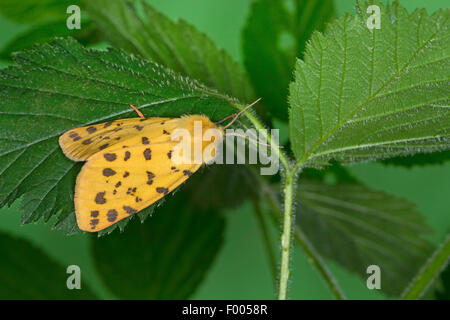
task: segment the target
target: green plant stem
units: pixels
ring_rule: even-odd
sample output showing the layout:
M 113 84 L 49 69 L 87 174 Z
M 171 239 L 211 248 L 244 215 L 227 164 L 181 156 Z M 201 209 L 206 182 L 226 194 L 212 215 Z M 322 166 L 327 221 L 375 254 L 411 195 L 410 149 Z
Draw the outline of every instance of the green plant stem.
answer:
M 280 161 L 284 171 L 284 184 L 283 193 L 284 199 L 283 224 L 281 242 L 281 263 L 279 279 L 278 299 L 283 300 L 287 298 L 287 289 L 290 272 L 289 268 L 290 256 L 292 221 L 293 212 L 294 190 L 295 181 L 297 174 L 301 169 L 304 163 L 298 162 L 292 165 L 280 147 L 273 142 L 270 135 L 265 131 L 261 131 L 265 136 L 266 140 L 271 146 L 273 151 Z M 328 286 L 331 292 L 336 299 L 346 299 L 337 282 L 328 269 L 318 253 L 300 229 L 296 228 L 294 238 L 307 255 L 309 259 L 316 268 Z M 265 129 L 254 114 L 248 111 L 243 113 L 257 129 Z M 273 210 L 274 214 L 278 213 L 281 217 L 281 212 L 273 195 L 269 192 L 268 197 L 269 203 Z M 267 191 L 268 185 L 259 178 Z
M 426 292 L 430 286 L 439 275 L 449 262 L 450 258 L 450 235 L 447 235 L 446 239 L 442 245 L 436 251 L 433 255 L 427 262 L 425 265 L 418 273 L 406 290 L 402 293 L 401 299 L 406 300 L 413 300 L 420 299 Z
M 335 299 L 340 300 L 345 300 L 346 298 L 337 281 L 332 274 L 321 257 L 307 237 L 298 225 L 293 228 L 294 232 L 294 239 L 306 254 L 308 256 L 308 260 L 317 270 L 322 279 L 328 287 Z M 272 191 L 272 189 L 265 181 L 263 184 L 264 188 L 265 198 L 271 209 L 271 217 L 274 225 L 279 226 L 279 219 L 282 215 L 276 198 Z
M 259 203 L 259 199 L 253 198 L 254 213 L 260 225 L 263 241 L 265 245 L 267 253 L 271 271 L 274 285 L 276 284 L 278 268 L 277 270 L 277 263 L 274 249 L 271 242 L 269 230 L 266 221 L 265 217 L 262 211 Z
M 290 271 L 289 268 L 290 251 L 291 241 L 292 217 L 293 192 L 294 190 L 294 178 L 291 174 L 287 174 L 285 178 L 283 191 L 284 197 L 283 231 L 281 241 L 281 261 L 279 287 L 278 300 L 285 300 L 287 296 L 287 288 Z
M 279 281 L 279 286 L 278 299 L 283 300 L 287 298 L 287 288 L 289 276 L 289 264 L 291 240 L 292 209 L 293 199 L 293 192 L 296 172 L 292 171 L 291 165 L 286 155 L 282 151 L 280 147 L 274 143 L 270 134 L 266 131 L 264 127 L 259 121 L 255 115 L 248 111 L 244 112 L 244 113 L 257 130 L 258 129 L 264 135 L 267 142 L 271 147 L 273 153 L 280 161 L 284 169 L 285 177 L 283 194 L 284 196 L 284 218 L 281 245 L 281 263 Z

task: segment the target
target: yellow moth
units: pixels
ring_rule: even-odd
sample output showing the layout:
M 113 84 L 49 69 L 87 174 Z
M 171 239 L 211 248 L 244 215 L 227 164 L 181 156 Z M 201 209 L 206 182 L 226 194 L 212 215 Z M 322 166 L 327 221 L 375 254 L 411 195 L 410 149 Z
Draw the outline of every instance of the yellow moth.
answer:
M 215 157 L 204 157 L 201 162 L 189 161 L 173 163 L 172 154 L 178 143 L 170 137 L 176 129 L 184 129 L 194 137 L 190 142 L 201 146 L 202 151 L 209 148 L 214 156 L 217 147 L 223 140 L 224 130 L 205 115 L 190 115 L 177 118 L 146 118 L 133 106 L 141 117 L 116 120 L 72 129 L 60 136 L 59 143 L 65 155 L 73 161 L 86 161 L 76 179 L 74 203 L 77 222 L 79 229 L 90 232 L 96 232 L 106 228 L 129 216 L 146 208 L 168 194 L 185 181 L 204 164 Z M 202 130 L 215 129 L 219 132 L 219 138 L 206 141 L 194 134 L 194 124 L 200 122 Z M 232 124 L 243 111 L 254 104 L 254 103 L 240 111 L 225 128 Z

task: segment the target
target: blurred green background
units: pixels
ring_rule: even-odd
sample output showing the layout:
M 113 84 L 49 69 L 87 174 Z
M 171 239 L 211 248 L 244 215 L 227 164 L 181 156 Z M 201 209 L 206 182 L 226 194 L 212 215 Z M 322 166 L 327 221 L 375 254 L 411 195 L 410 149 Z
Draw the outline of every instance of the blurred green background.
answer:
M 247 202 L 240 207 L 229 212 L 224 246 L 215 261 L 205 280 L 192 298 L 197 299 L 273 299 L 275 291 L 266 254 L 263 247 L 257 221 L 251 210 L 251 205 Z M 435 245 L 442 241 L 445 233 L 450 231 L 450 161 L 442 165 L 431 165 L 409 169 L 373 163 L 352 165 L 348 168 L 356 177 L 370 187 L 403 197 L 415 203 L 433 230 L 429 237 Z M 242 63 L 241 42 L 241 31 L 250 8 L 251 0 L 148 0 L 153 6 L 174 19 L 182 17 L 210 36 L 218 46 L 226 49 L 234 59 Z M 92 263 L 86 234 L 67 237 L 41 222 L 37 224 L 21 226 L 17 203 L 10 208 L 0 209 L 0 230 L 28 240 L 65 266 L 74 264 L 81 266 L 83 283 L 89 283 L 90 287 L 102 298 L 114 298 L 101 282 Z M 300 249 L 295 248 L 292 260 L 292 277 L 290 283 L 290 297 L 294 299 L 330 299 L 331 295 Z M 379 292 L 368 290 L 361 278 L 328 261 L 332 270 L 349 299 L 374 299 L 385 298 Z M 0 15 L 0 48 L 19 33 L 27 29 L 27 26 L 14 24 L 5 17 Z M 416 8 L 425 7 L 429 13 L 449 5 L 448 0 L 405 0 L 400 2 L 410 11 Z M 335 0 L 338 15 L 347 12 L 354 12 L 354 0 Z M 272 233 L 274 243 L 278 244 L 279 232 L 273 228 Z M 4 61 L 0 61 L 0 68 L 11 63 Z

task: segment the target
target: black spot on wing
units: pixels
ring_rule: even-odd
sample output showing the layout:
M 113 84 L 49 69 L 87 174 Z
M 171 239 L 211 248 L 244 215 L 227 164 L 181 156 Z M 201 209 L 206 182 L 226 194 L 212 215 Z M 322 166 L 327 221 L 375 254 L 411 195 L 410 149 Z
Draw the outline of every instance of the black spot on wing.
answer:
M 69 134 L 69 137 L 73 139 L 74 143 L 75 142 L 81 139 L 81 138 L 78 133 L 74 132 L 73 132 Z
M 107 177 L 112 176 L 116 174 L 116 170 L 115 172 L 114 170 L 110 168 L 107 168 L 103 169 L 103 175 Z
M 148 148 L 144 150 L 143 154 L 145 159 L 147 160 L 151 160 L 151 150 L 152 149 Z
M 137 210 L 129 206 L 123 206 L 123 208 L 125 211 L 127 213 L 131 215 L 132 214 L 137 213 Z
M 136 187 L 130 188 L 132 187 L 128 188 L 127 193 L 126 191 L 127 195 L 131 195 L 134 196 L 134 195 L 137 190 L 137 189 Z
M 157 187 L 156 190 L 158 193 L 161 193 L 165 195 L 169 192 L 168 188 L 161 187 Z
M 143 126 L 135 125 L 134 128 L 135 128 L 139 131 L 141 131 L 144 127 Z
M 123 175 L 124 178 L 128 177 L 130 175 L 128 171 L 125 171 Z
M 115 209 L 110 209 L 107 214 L 107 219 L 109 222 L 113 222 L 117 219 L 118 213 Z
M 108 143 L 101 145 L 99 148 L 99 150 L 102 150 L 108 147 L 110 145 Z
M 99 219 L 91 219 L 90 223 L 92 231 L 93 230 L 94 230 L 98 224 L 99 223 Z
M 104 157 L 106 160 L 111 162 L 112 161 L 116 160 L 117 157 L 115 153 L 106 153 L 105 152 Z
M 124 157 L 124 161 L 128 161 L 126 160 L 130 159 L 131 153 L 128 151 L 126 151 Z
M 99 211 L 97 210 L 92 210 L 91 213 L 91 217 L 95 218 L 98 217 L 99 213 Z
M 104 197 L 106 193 L 107 192 L 98 192 L 95 197 L 95 203 L 99 204 L 103 204 L 106 203 L 106 198 Z
M 146 171 L 147 175 L 147 184 L 150 185 L 153 183 L 153 179 L 155 178 L 155 174 L 149 171 Z
M 148 138 L 146 137 L 142 137 L 142 144 L 144 145 L 148 145 L 150 143 Z
M 183 174 L 189 177 L 193 175 L 193 172 L 189 170 L 183 170 Z
M 89 139 L 85 139 L 82 143 L 83 145 L 87 145 L 92 143 L 92 139 L 88 138 Z
M 92 126 L 89 127 L 85 130 L 90 134 L 94 133 L 94 131 L 95 133 L 97 129 L 95 128 L 97 127 Z

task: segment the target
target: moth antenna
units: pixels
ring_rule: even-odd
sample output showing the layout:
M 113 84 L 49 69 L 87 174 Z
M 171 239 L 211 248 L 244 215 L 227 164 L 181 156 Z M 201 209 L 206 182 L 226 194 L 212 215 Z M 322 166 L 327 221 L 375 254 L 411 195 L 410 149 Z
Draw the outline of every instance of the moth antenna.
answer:
M 234 117 L 236 114 L 237 113 L 234 113 L 228 116 L 223 119 L 216 122 L 215 123 L 216 125 L 221 123 L 229 119 L 230 118 Z
M 134 105 L 130 104 L 130 107 L 134 109 L 139 116 L 140 118 L 145 119 L 145 117 L 142 113 L 142 112 L 137 109 Z
M 250 141 L 256 144 L 258 144 L 270 147 L 273 148 L 271 147 L 283 148 L 283 146 L 274 146 L 260 142 L 247 136 L 236 133 L 226 133 L 225 136 L 234 136 L 241 137 Z
M 253 106 L 261 100 L 261 98 L 259 98 L 252 103 L 246 106 L 246 107 L 239 111 L 239 113 L 235 114 L 234 117 L 223 129 L 225 129 L 232 125 L 237 119 L 240 115 L 248 109 Z M 230 116 L 224 119 L 225 120 L 230 117 Z M 232 114 L 231 116 L 233 116 Z

